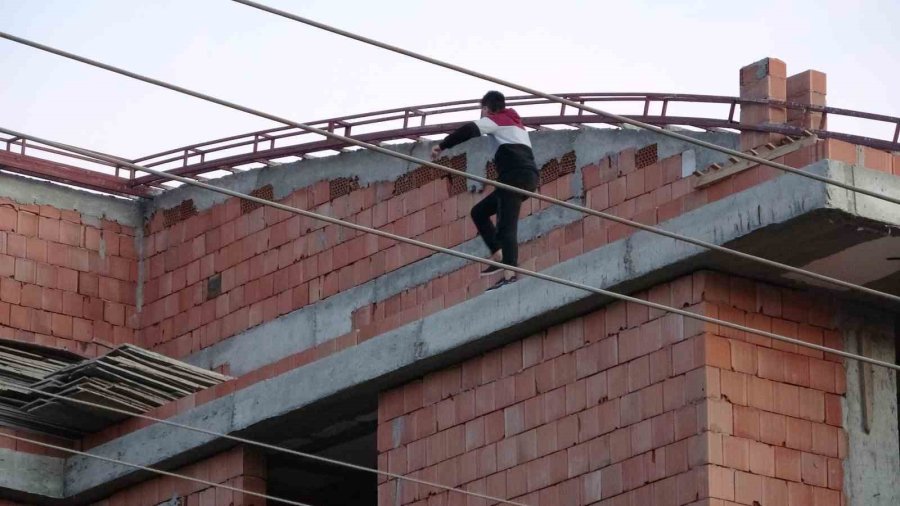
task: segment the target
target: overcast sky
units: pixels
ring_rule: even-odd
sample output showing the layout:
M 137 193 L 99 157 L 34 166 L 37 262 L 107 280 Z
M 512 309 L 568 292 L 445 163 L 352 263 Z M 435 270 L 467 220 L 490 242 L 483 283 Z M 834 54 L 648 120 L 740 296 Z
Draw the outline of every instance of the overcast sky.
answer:
M 267 0 L 270 5 L 549 92 L 646 91 L 738 95 L 738 68 L 768 55 L 786 60 L 789 74 L 812 68 L 828 73 L 828 105 L 900 116 L 900 31 L 893 26 L 900 17 L 900 1 L 850 1 L 597 1 L 365 1 Z M 0 30 L 24 37 L 298 121 L 307 121 L 393 107 L 479 97 L 493 85 L 268 14 L 227 0 L 0 0 Z M 0 39 L 0 126 L 131 158 L 193 143 L 271 126 L 275 124 Z M 893 127 L 834 120 L 829 126 L 860 134 L 889 138 Z

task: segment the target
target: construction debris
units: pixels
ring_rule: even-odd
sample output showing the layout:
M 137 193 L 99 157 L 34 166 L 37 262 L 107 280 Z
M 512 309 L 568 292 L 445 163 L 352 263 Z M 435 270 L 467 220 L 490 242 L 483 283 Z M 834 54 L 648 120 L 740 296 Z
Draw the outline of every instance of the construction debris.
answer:
M 0 383 L 0 426 L 6 425 L 63 435 L 69 435 L 66 428 L 47 423 L 21 409 L 34 398 L 33 392 L 17 386 L 30 386 L 55 372 L 84 360 L 81 356 L 62 350 L 58 350 L 14 341 L 0 340 L 0 379 L 4 383 Z
M 56 350 L 23 347 L 18 343 L 1 343 L 0 348 L 0 379 L 6 382 L 25 386 L 68 398 L 85 401 L 136 413 L 142 413 L 226 381 L 229 377 L 187 364 L 132 345 L 123 345 L 98 358 L 85 360 L 71 354 L 62 355 Z M 0 422 L 21 428 L 36 430 L 66 437 L 77 437 L 96 432 L 129 417 L 123 414 L 70 402 L 13 386 L 0 385 Z

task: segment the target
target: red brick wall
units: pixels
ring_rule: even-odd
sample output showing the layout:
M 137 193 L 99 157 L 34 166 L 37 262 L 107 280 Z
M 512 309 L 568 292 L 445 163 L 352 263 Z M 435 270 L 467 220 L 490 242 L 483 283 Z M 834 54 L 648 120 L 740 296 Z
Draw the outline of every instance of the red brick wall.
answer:
M 158 212 L 148 224 L 144 250 L 146 275 L 141 327 L 143 345 L 179 359 L 248 329 L 429 256 L 429 251 L 350 231 L 269 208 L 243 207 L 239 199 L 232 199 L 197 214 L 189 202 L 169 212 Z M 573 152 L 543 165 L 541 194 L 569 200 L 576 162 L 582 169 L 585 203 L 590 207 L 652 226 L 780 175 L 776 169 L 757 166 L 704 189 L 693 190 L 690 178 L 681 178 L 681 155 L 658 161 L 654 151 L 629 149 L 599 161 L 576 161 Z M 457 191 L 459 185 L 433 171 L 419 168 L 400 180 L 361 187 L 353 180 L 336 185 L 326 180 L 296 191 L 282 199 L 283 203 L 451 248 L 476 236 L 467 214 L 480 195 Z M 406 293 L 393 297 L 405 299 L 400 305 L 390 298 L 356 312 L 356 335 L 344 338 L 344 343 L 366 338 L 481 293 L 485 282 L 477 277 L 477 267 L 470 266 L 416 288 L 415 298 Z M 520 256 L 524 267 L 542 269 L 632 234 L 634 229 L 593 217 L 588 217 L 522 245 Z M 799 168 L 826 157 L 856 164 L 856 146 L 830 139 L 776 160 Z M 890 155 L 865 148 L 866 167 L 891 172 L 894 166 Z M 206 292 L 208 278 L 221 274 L 221 294 L 211 298 Z M 522 208 L 523 217 L 547 208 L 549 204 L 531 199 Z M 444 162 L 465 171 L 465 156 Z M 382 313 L 380 306 L 401 307 Z M 447 284 L 448 292 L 434 289 Z
M 84 220 L 78 212 L 58 209 L 50 206 L 25 205 L 0 197 L 0 337 L 66 349 L 92 358 L 105 350 L 96 343 L 103 343 L 108 346 L 133 342 L 136 327 L 135 304 L 138 256 L 135 246 L 134 229 L 102 219 L 99 226 L 88 225 L 96 221 Z
M 339 228 L 267 208 L 249 208 L 245 215 L 237 198 L 197 214 L 189 204 L 178 207 L 168 218 L 175 221 L 177 213 L 186 218 L 164 228 L 165 213 L 157 213 L 146 228 L 144 306 L 140 344 L 179 359 L 242 331 L 428 256 L 428 251 L 367 236 L 342 232 Z M 281 202 L 445 246 L 455 246 L 476 236 L 467 212 L 482 195 L 465 192 L 449 195 L 456 182 L 421 170 L 409 172 L 421 176 L 404 179 L 400 189 L 392 182 L 361 188 L 348 183 L 333 201 L 334 187 L 327 180 L 296 191 Z M 629 149 L 596 162 L 580 164 L 586 206 L 649 224 L 660 223 L 779 175 L 776 170 L 758 166 L 700 191 L 693 189 L 689 178 L 681 178 L 681 155 L 658 160 L 651 149 Z M 166 418 L 203 403 L 316 360 L 483 293 L 489 280 L 478 276 L 479 267 L 473 264 L 352 312 L 352 331 L 294 354 L 221 385 L 151 411 L 150 415 Z M 541 270 L 632 234 L 631 228 L 594 217 L 587 217 L 522 244 L 519 255 L 524 268 Z M 824 141 L 779 160 L 800 167 L 828 157 L 855 164 L 857 148 L 839 141 Z M 542 167 L 558 174 L 539 188 L 540 193 L 563 199 L 571 198 L 573 156 L 567 155 Z M 87 448 L 150 424 L 133 418 L 83 440 Z M 218 272 L 222 277 L 222 295 L 206 301 L 206 280 Z M 522 215 L 526 217 L 550 206 L 533 198 L 523 205 Z M 449 161 L 456 169 L 466 169 L 464 157 Z
M 141 317 L 144 345 L 175 357 L 183 357 L 250 328 L 424 257 L 423 253 L 369 236 L 364 236 L 269 208 L 259 208 L 242 215 L 239 199 L 230 200 L 166 229 L 161 228 L 161 219 L 152 220 L 145 251 L 148 261 L 148 275 L 144 293 L 146 305 Z M 447 193 L 447 180 L 439 180 L 395 198 L 389 198 L 393 189 L 391 184 L 381 184 L 357 190 L 329 202 L 329 181 L 296 191 L 281 202 L 364 224 L 433 240 L 437 239 L 432 232 L 444 218 L 454 223 L 452 235 L 436 242 L 464 241 L 463 215 L 450 214 L 450 206 L 441 204 Z M 218 273 L 222 276 L 222 293 L 217 297 L 207 299 L 206 280 Z M 468 203 L 471 197 L 465 194 L 453 199 Z
M 94 503 L 94 506 L 155 506 L 174 497 L 181 497 L 183 506 L 265 506 L 267 500 L 254 496 L 171 477 L 158 477 L 121 491 L 104 500 Z M 255 451 L 240 446 L 210 458 L 173 471 L 180 474 L 257 493 L 265 494 L 267 473 L 264 457 Z
M 713 499 L 749 505 L 758 504 L 800 504 L 840 504 L 841 461 L 846 455 L 846 436 L 841 428 L 840 397 L 843 393 L 843 366 L 832 357 L 673 315 L 664 315 L 637 305 L 618 303 L 382 394 L 379 405 L 379 468 L 531 504 L 636 504 L 683 505 Z M 827 301 L 814 301 L 801 294 L 738 278 L 701 273 L 658 286 L 641 295 L 654 301 L 840 348 L 841 341 L 831 324 Z M 465 504 L 460 495 L 443 493 L 404 482 L 380 481 L 379 504 L 450 505 Z
M 141 314 L 142 341 L 147 347 L 180 358 L 272 319 L 429 256 L 430 251 L 354 232 L 269 208 L 243 208 L 239 199 L 232 199 L 199 213 L 181 212 L 182 222 L 169 213 L 170 226 L 166 226 L 166 212 L 157 212 L 148 225 L 144 251 L 147 273 L 144 294 L 145 307 Z M 467 214 L 479 195 L 458 191 L 458 181 L 419 169 L 408 173 L 414 176 L 361 188 L 356 184 L 331 185 L 327 180 L 296 191 L 281 201 L 294 206 L 444 246 L 456 246 L 476 236 Z M 565 199 L 572 197 L 570 188 L 574 170 L 574 155 L 546 168 L 555 174 L 541 188 L 543 193 Z M 207 296 L 207 280 L 218 273 L 222 278 L 221 294 L 213 298 Z M 465 170 L 465 155 L 446 162 L 455 168 Z M 540 208 L 536 203 L 524 206 L 523 214 L 529 214 Z
M 846 393 L 846 375 L 842 361 L 836 356 L 718 327 L 706 336 L 707 395 L 730 406 L 733 423 L 730 431 L 723 431 L 721 437 L 720 479 L 733 480 L 734 489 L 724 488 L 715 497 L 743 504 L 787 504 L 840 504 L 843 480 L 841 459 L 846 458 L 847 436 L 842 428 L 841 397 Z M 799 293 L 732 277 L 712 276 L 707 279 L 706 314 L 734 322 L 746 324 L 805 341 L 837 348 L 843 348 L 842 338 L 832 319 L 836 309 L 832 301 L 809 298 Z
M 428 256 L 429 252 L 393 242 L 342 232 L 336 227 L 266 208 L 256 208 L 243 215 L 239 199 L 233 199 L 200 213 L 184 213 L 188 218 L 163 229 L 163 213 L 157 213 L 149 225 L 145 245 L 147 280 L 144 287 L 145 309 L 141 314 L 143 345 L 179 359 L 256 325 Z M 679 154 L 651 164 L 645 153 L 630 149 L 581 167 L 585 202 L 589 207 L 650 224 L 660 223 L 776 176 L 777 170 L 757 166 L 703 190 L 692 190 L 690 179 L 680 178 L 681 158 Z M 449 178 L 429 179 L 417 188 L 413 177 L 397 196 L 393 182 L 355 189 L 331 201 L 332 187 L 327 180 L 296 191 L 282 202 L 445 246 L 455 246 L 476 236 L 467 212 L 482 195 L 465 192 L 449 197 Z M 349 333 L 284 358 L 217 387 L 155 409 L 148 414 L 164 418 L 313 361 L 483 293 L 488 281 L 478 275 L 477 265 L 468 266 L 352 312 L 352 329 Z M 541 270 L 632 234 L 631 228 L 594 217 L 586 217 L 521 245 L 520 256 L 524 268 Z M 822 157 L 842 160 L 856 153 L 855 147 L 839 141 L 825 141 L 786 157 L 789 165 L 804 166 Z M 564 156 L 555 169 L 562 174 L 538 188 L 541 193 L 564 199 L 571 198 L 571 178 L 577 176 L 564 168 L 576 162 Z M 150 424 L 135 418 L 85 439 L 88 448 Z M 206 279 L 219 271 L 222 276 L 222 295 L 205 301 Z M 533 198 L 523 205 L 523 217 L 550 206 Z M 455 168 L 465 169 L 457 160 Z
M 662 223 L 706 204 L 746 189 L 778 175 L 780 171 L 766 167 L 755 167 L 702 190 L 693 189 L 689 178 L 680 178 L 682 156 L 678 155 L 637 168 L 635 161 L 641 156 L 630 148 L 614 156 L 582 167 L 585 206 L 649 225 Z M 367 339 L 483 293 L 492 281 L 478 275 L 480 268 L 475 264 L 461 269 L 362 308 L 353 311 L 353 327 L 358 333 L 358 339 Z M 520 248 L 520 262 L 523 267 L 540 271 L 558 263 L 631 235 L 636 229 L 594 217 L 587 217 L 532 240 L 523 242 Z M 856 148 L 840 141 L 826 141 L 798 151 L 777 161 L 801 168 L 819 159 L 833 158 L 850 163 L 856 163 Z M 549 206 L 543 202 L 530 200 L 531 208 L 523 211 L 523 216 Z M 879 169 L 883 157 L 873 154 L 867 167 Z M 562 186 L 568 189 L 569 179 L 561 178 L 555 191 L 562 196 Z M 547 188 L 541 187 L 541 193 L 548 194 Z
M 264 322 L 429 256 L 431 252 L 371 236 L 365 236 L 265 207 L 243 213 L 238 199 L 233 199 L 165 228 L 163 214 L 158 212 L 150 224 L 144 247 L 148 273 L 144 291 L 145 309 L 141 315 L 143 344 L 174 357 L 183 357 Z M 418 187 L 413 179 L 402 181 L 402 191 L 392 182 L 354 189 L 331 201 L 332 189 L 327 180 L 296 191 L 281 202 L 444 246 L 456 246 L 476 236 L 467 214 L 480 195 L 464 192 L 451 195 L 453 185 L 449 178 L 430 178 Z M 570 198 L 575 159 L 571 154 L 544 169 L 555 174 L 540 189 L 541 193 L 563 199 Z M 207 300 L 206 283 L 211 276 L 221 273 L 223 294 Z M 538 201 L 529 201 L 523 208 L 523 217 L 549 206 Z M 586 242 L 592 248 L 606 243 L 605 232 L 599 233 Z M 523 253 L 527 259 L 541 244 L 524 245 Z M 569 258 L 582 250 L 569 244 Z M 546 257 L 545 266 L 560 261 Z M 453 165 L 465 170 L 464 160 Z M 357 341 L 355 334 L 342 341 Z

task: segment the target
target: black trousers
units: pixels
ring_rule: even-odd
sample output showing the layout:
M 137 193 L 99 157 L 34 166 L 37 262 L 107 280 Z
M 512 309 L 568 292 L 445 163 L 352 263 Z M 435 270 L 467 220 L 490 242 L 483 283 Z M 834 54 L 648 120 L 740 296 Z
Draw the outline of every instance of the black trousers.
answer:
M 521 205 L 528 197 L 502 189 L 495 189 L 471 209 L 471 217 L 479 233 L 492 254 L 502 249 L 502 264 L 518 266 L 518 246 L 517 227 Z M 500 181 L 510 185 L 530 191 L 534 191 L 537 186 L 538 177 L 536 172 L 524 171 L 520 174 L 501 175 Z M 496 227 L 490 218 L 496 214 Z

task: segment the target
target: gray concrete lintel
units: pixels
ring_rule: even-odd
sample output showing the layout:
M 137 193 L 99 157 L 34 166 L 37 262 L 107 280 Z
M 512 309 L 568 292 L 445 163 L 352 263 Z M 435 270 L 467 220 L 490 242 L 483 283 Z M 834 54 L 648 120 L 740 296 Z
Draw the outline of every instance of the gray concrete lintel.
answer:
M 0 452 L 0 497 L 7 497 L 7 493 L 3 492 L 4 488 L 13 494 L 25 496 L 31 495 L 48 498 L 63 498 L 63 483 L 65 459 L 60 458 L 26 453 L 3 448 Z

